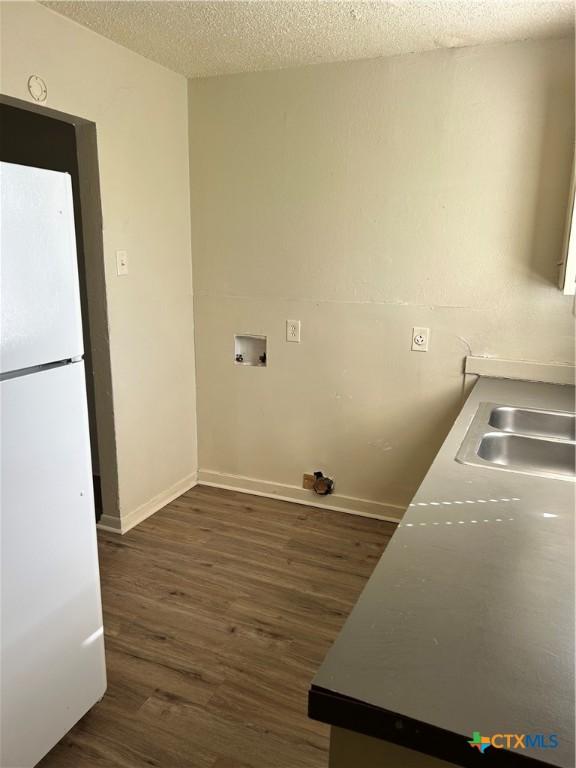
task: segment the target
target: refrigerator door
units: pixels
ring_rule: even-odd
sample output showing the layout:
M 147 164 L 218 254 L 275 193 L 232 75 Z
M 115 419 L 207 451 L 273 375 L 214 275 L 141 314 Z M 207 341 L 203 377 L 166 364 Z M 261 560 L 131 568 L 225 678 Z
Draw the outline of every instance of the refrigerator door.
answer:
M 69 174 L 1 162 L 0 167 L 0 373 L 33 367 L 83 355 L 83 346 L 71 182 Z
M 1 458 L 0 575 L 2 615 L 0 665 L 0 765 L 30 768 L 103 696 L 106 686 L 102 620 L 83 362 L 77 362 L 1 381 Z

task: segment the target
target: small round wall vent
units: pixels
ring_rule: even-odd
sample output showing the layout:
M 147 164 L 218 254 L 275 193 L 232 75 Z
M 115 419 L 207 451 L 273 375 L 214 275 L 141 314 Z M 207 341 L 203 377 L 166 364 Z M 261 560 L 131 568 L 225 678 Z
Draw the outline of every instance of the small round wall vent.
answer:
M 47 95 L 47 87 L 45 81 L 40 77 L 36 75 L 31 75 L 28 80 L 28 89 L 31 96 L 35 101 L 40 102 L 46 101 Z

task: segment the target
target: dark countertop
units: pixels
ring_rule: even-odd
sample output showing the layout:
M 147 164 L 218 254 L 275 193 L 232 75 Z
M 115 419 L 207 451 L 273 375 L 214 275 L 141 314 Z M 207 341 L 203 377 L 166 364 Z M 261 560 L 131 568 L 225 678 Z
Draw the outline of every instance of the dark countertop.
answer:
M 480 402 L 569 411 L 574 411 L 574 387 L 505 380 L 479 379 L 362 594 L 313 681 L 309 696 L 310 717 L 398 743 L 461 765 L 487 765 L 487 755 L 494 765 L 541 765 L 574 768 L 574 564 L 575 482 L 460 464 L 454 459 Z M 558 735 L 556 749 L 498 750 L 491 747 L 484 756 L 467 744 L 475 730 L 484 735 L 502 733 Z

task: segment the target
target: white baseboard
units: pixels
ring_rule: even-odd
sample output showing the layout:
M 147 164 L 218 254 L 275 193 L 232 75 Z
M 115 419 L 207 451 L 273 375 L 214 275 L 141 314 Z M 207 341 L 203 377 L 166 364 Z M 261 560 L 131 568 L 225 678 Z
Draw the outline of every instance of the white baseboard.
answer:
M 114 517 L 110 515 L 102 514 L 98 523 L 97 524 L 97 529 L 117 533 L 121 533 L 121 521 L 120 517 Z
M 198 473 L 198 484 L 246 493 L 328 510 L 375 518 L 396 523 L 400 521 L 405 511 L 405 507 L 370 500 L 346 496 L 335 493 L 325 497 L 316 495 L 312 492 L 296 486 L 278 483 L 242 476 L 201 469 Z
M 198 481 L 198 473 L 194 472 L 181 480 L 172 486 L 125 515 L 123 515 L 119 518 L 103 515 L 98 524 L 98 528 L 104 530 L 124 534 L 144 520 L 196 485 Z
M 474 356 L 466 356 L 465 373 L 494 378 L 507 378 L 539 382 L 574 385 L 576 370 L 574 364 L 564 363 L 544 363 L 528 361 L 520 361 Z

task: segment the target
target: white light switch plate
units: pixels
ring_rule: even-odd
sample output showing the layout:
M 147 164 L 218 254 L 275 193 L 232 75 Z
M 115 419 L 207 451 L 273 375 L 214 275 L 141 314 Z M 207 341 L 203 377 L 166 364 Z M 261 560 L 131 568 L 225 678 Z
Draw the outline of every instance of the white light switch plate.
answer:
M 412 340 L 411 349 L 412 351 L 427 352 L 429 348 L 430 330 L 429 328 L 419 327 L 414 327 L 412 331 Z
M 286 320 L 286 342 L 301 342 L 301 322 L 298 320 Z
M 117 273 L 119 276 L 128 274 L 128 256 L 127 251 L 123 250 L 117 250 L 116 253 Z

